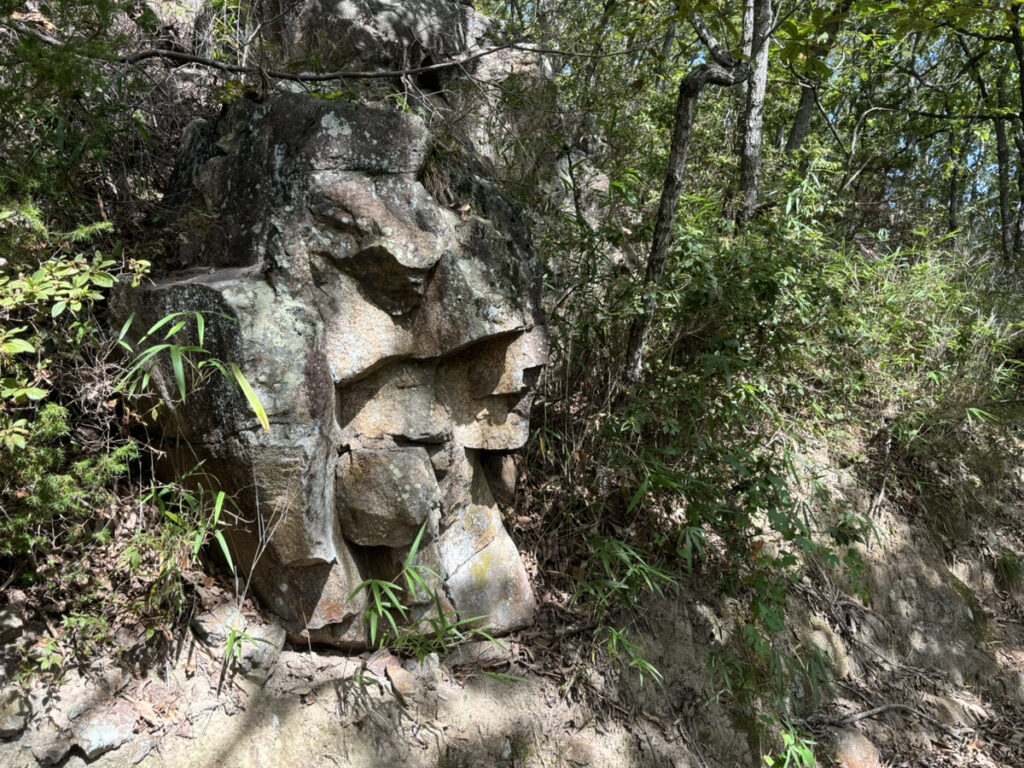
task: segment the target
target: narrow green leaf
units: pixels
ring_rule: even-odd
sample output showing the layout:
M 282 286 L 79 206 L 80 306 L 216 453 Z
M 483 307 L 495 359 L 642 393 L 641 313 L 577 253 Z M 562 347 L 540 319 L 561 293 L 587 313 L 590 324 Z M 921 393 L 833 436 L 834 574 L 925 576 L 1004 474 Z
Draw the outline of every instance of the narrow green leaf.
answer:
M 172 345 L 169 349 L 176 382 L 182 402 L 185 402 L 187 398 L 184 366 L 181 348 Z
M 378 622 L 378 614 L 372 611 L 369 615 L 371 645 L 376 645 Z
M 265 432 L 269 433 L 270 429 L 269 421 L 266 413 L 257 395 L 236 363 L 231 363 L 230 367 L 235 379 L 246 398 L 250 406 L 262 425 Z
M 218 491 L 215 501 L 212 523 L 213 526 L 218 526 L 226 495 L 224 491 Z
M 135 313 L 132 313 L 123 325 L 119 333 L 118 340 L 120 342 L 122 342 L 134 321 L 135 319 Z M 130 349 L 130 345 L 128 348 Z
M 169 340 L 182 330 L 185 326 L 187 322 L 187 319 L 178 322 L 169 329 L 166 333 L 164 337 L 165 341 Z
M 426 528 L 427 522 L 425 521 L 421 526 L 405 560 L 404 569 L 407 570 L 411 568 L 419 549 Z
M 642 499 L 646 496 L 650 483 L 650 477 L 646 475 L 644 479 L 637 490 L 634 494 L 627 508 L 627 513 L 632 512 L 640 503 Z
M 169 323 L 172 322 L 183 314 L 182 312 L 176 312 L 167 315 L 152 325 L 143 337 L 142 341 L 144 341 L 154 334 L 164 326 Z
M 233 575 L 236 571 L 228 545 L 222 531 L 218 530 L 213 534 L 220 547 L 221 551 L 224 556 L 230 570 Z

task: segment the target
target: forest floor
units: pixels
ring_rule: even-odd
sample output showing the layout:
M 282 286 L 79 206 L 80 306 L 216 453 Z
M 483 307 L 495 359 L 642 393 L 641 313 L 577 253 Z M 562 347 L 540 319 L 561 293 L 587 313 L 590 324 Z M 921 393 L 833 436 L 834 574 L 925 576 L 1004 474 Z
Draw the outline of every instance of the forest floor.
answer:
M 433 658 L 402 662 L 385 652 L 357 657 L 297 650 L 283 651 L 269 679 L 261 683 L 240 675 L 224 675 L 224 659 L 188 635 L 164 665 L 136 678 L 116 672 L 111 659 L 98 659 L 88 670 L 68 671 L 57 690 L 38 685 L 31 692 L 35 711 L 41 713 L 21 738 L 0 743 L 0 764 L 8 768 L 34 768 L 40 756 L 62 766 L 210 768 L 269 764 L 281 766 L 637 766 L 688 768 L 727 768 L 763 765 L 755 737 L 729 709 L 709 698 L 699 655 L 708 649 L 690 630 L 701 609 L 698 603 L 684 598 L 671 613 L 667 603 L 649 607 L 647 622 L 661 643 L 662 686 L 617 680 L 610 668 L 606 677 L 582 655 L 592 646 L 577 636 L 539 629 L 503 641 L 504 649 L 483 641 L 464 647 L 442 665 Z M 881 660 L 881 650 L 872 661 L 867 653 L 855 653 L 862 672 L 840 682 L 831 705 L 807 721 L 815 725 L 819 759 L 830 753 L 850 768 L 878 766 L 1024 766 L 1024 710 L 1018 697 L 996 698 L 968 681 L 951 686 L 949 669 L 915 667 Z M 995 601 L 985 607 L 1002 640 L 995 641 L 1001 674 L 1012 685 L 1024 682 L 1024 631 L 1021 602 Z M 63 757 L 52 751 L 56 735 L 46 724 L 51 720 L 115 733 L 121 727 L 124 744 L 89 761 L 85 754 L 104 738 L 82 741 Z M 826 745 L 843 718 L 848 729 L 863 729 L 878 750 L 846 739 L 837 751 Z M 885 708 L 874 717 L 856 718 L 879 707 Z
M 608 660 L 594 626 L 568 613 L 564 598 L 539 583 L 538 624 L 493 644 L 483 640 L 462 646 L 446 659 L 401 660 L 384 651 L 356 656 L 287 647 L 268 671 L 235 672 L 223 643 L 209 648 L 184 624 L 161 655 L 127 663 L 124 653 L 22 681 L 25 728 L 7 730 L 19 702 L 0 701 L 0 765 L 4 768 L 32 768 L 40 764 L 110 768 L 294 766 L 605 766 L 683 768 L 745 768 L 765 765 L 764 755 L 786 758 L 779 742 L 763 741 L 752 717 L 713 680 L 708 661 L 719 650 L 741 651 L 742 622 L 735 600 L 722 594 L 712 574 L 700 574 L 667 595 L 639 600 L 628 619 L 632 637 L 640 638 L 664 680 L 644 680 Z M 1014 483 L 992 486 L 968 472 L 945 471 L 932 501 L 907 502 L 896 478 L 871 484 L 835 456 L 821 459 L 830 466 L 832 491 L 871 517 L 875 529 L 862 551 L 865 567 L 860 591 L 854 590 L 826 567 L 812 562 L 792 589 L 786 643 L 793 650 L 817 649 L 832 668 L 834 684 L 819 696 L 795 684 L 791 691 L 795 728 L 814 742 L 819 763 L 855 768 L 1024 766 L 1024 592 L 1008 587 L 1004 552 L 1024 551 L 1024 474 Z M 197 573 L 196 614 L 233 600 L 228 589 Z M 947 501 L 965 492 L 977 502 L 965 518 L 952 515 Z M 5 677 L 13 681 L 20 656 L 7 652 Z M 44 635 L 46 628 L 25 620 L 24 633 Z

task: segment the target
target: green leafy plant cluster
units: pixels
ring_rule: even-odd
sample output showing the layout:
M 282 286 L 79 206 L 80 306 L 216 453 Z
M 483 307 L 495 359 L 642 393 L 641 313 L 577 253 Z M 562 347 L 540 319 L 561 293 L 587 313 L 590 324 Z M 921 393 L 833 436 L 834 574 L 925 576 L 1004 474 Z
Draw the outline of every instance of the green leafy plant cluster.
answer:
M 0 152 L 6 158 L 0 176 L 0 197 L 30 198 L 51 202 L 76 216 L 91 217 L 97 189 L 123 183 L 111 161 L 111 150 L 126 146 L 121 141 L 136 134 L 128 99 L 135 80 L 132 73 L 120 71 L 116 63 L 133 25 L 128 20 L 134 4 L 117 0 L 60 0 L 43 4 L 27 4 L 14 0 L 0 2 L 0 73 Z M 139 19 L 139 25 L 156 20 L 152 13 Z
M 411 546 L 398 575 L 392 579 L 369 579 L 360 584 L 350 595 L 349 600 L 364 592 L 367 599 L 366 618 L 371 646 L 388 647 L 397 653 L 414 657 L 421 661 L 431 653 L 446 654 L 458 645 L 472 639 L 482 639 L 501 645 L 485 631 L 485 617 L 469 617 L 459 618 L 441 597 L 442 580 L 432 569 L 417 561 L 426 528 L 424 523 Z M 421 609 L 419 618 L 412 618 L 417 607 Z
M 762 756 L 765 764 L 770 768 L 815 768 L 818 764 L 815 758 L 813 749 L 815 742 L 803 734 L 792 728 L 782 730 L 781 736 L 783 743 L 782 751 L 775 756 L 769 755 Z
M 30 202 L 0 207 L 0 239 L 6 250 L 0 273 L 0 551 L 0 565 L 6 582 L 46 593 L 46 601 L 66 605 L 66 619 L 36 654 L 35 669 L 58 669 L 70 655 L 89 652 L 110 639 L 112 625 L 142 621 L 150 637 L 172 626 L 183 604 L 184 573 L 195 566 L 210 543 L 234 571 L 223 529 L 232 510 L 229 496 L 198 471 L 169 484 L 151 479 L 151 451 L 132 431 L 146 420 L 140 404 L 159 407 L 152 395 L 154 375 L 171 382 L 168 396 L 183 399 L 218 375 L 237 389 L 265 429 L 270 427 L 267 415 L 237 363 L 220 360 L 207 351 L 207 318 L 199 312 L 176 313 L 160 319 L 134 343 L 128 342 L 131 319 L 118 336 L 105 320 L 105 303 L 118 279 L 138 285 L 147 273 L 149 264 L 123 255 L 106 222 L 62 232 L 46 225 L 43 212 Z M 122 527 L 129 514 L 137 521 L 130 531 Z M 110 579 L 96 575 L 104 568 L 118 574 Z
M 203 386 L 211 374 L 217 374 L 237 388 L 265 430 L 269 432 L 270 424 L 266 412 L 255 391 L 236 362 L 227 362 L 213 356 L 206 348 L 207 315 L 198 311 L 181 311 L 168 314 L 155 322 L 134 345 L 126 339 L 136 317 L 132 314 L 122 327 L 117 340 L 117 344 L 133 356 L 127 370 L 119 382 L 119 387 L 129 394 L 134 395 L 150 391 L 154 372 L 165 356 L 170 365 L 173 382 L 181 402 L 186 402 L 189 393 Z M 189 328 L 194 330 L 195 343 L 179 343 L 179 336 Z M 231 321 L 225 315 L 216 315 L 222 319 Z
M 138 501 L 141 509 L 149 508 L 156 512 L 156 521 L 131 537 L 121 556 L 121 562 L 141 582 L 146 585 L 145 592 L 133 609 L 139 616 L 153 616 L 158 621 L 172 622 L 184 605 L 184 573 L 199 563 L 201 554 L 208 543 L 214 543 L 232 576 L 237 572 L 223 530 L 233 512 L 231 500 L 223 491 L 211 491 L 209 487 L 211 480 L 197 467 L 173 483 L 151 482 L 147 490 L 140 494 Z
M 125 473 L 128 463 L 139 456 L 137 446 L 114 435 L 115 389 L 105 358 L 107 346 L 96 315 L 98 304 L 116 280 L 115 271 L 131 270 L 137 278 L 145 264 L 125 264 L 94 249 L 84 254 L 81 249 L 110 229 L 105 225 L 84 227 L 68 233 L 50 233 L 44 225 L 38 208 L 25 204 L 0 209 L 0 236 L 8 247 L 8 262 L 0 273 L 0 311 L 5 327 L 0 335 L 0 474 L 5 478 L 0 490 L 0 550 L 6 556 L 24 556 L 83 535 L 82 521 L 110 504 L 112 482 Z M 75 438 L 74 429 L 83 419 L 95 423 L 93 439 L 102 451 Z M 91 383 L 91 393 L 80 387 Z M 29 270 L 19 265 L 35 263 Z

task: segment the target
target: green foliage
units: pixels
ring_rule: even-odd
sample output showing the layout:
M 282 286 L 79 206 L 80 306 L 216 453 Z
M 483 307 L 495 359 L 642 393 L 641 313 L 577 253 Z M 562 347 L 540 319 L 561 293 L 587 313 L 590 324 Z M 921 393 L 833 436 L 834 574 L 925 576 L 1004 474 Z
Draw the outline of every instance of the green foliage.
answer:
M 122 554 L 122 564 L 148 585 L 144 602 L 135 608 L 140 615 L 176 616 L 183 604 L 184 572 L 198 563 L 202 552 L 209 543 L 215 543 L 230 572 L 235 574 L 235 567 L 223 530 L 227 522 L 225 515 L 234 515 L 231 498 L 223 491 L 213 491 L 209 487 L 213 480 L 202 473 L 201 466 L 196 466 L 175 483 L 151 483 L 149 489 L 139 496 L 140 508 L 152 508 L 159 516 L 155 525 L 138 533 Z
M 653 566 L 645 560 L 644 555 L 628 543 L 612 538 L 595 538 L 587 542 L 592 554 L 599 564 L 596 568 L 598 575 L 580 581 L 574 600 L 592 600 L 603 610 L 618 599 L 629 599 L 636 594 L 646 591 L 663 596 L 663 587 L 678 581 L 671 573 Z
M 258 3 L 251 3 L 244 0 L 212 0 L 207 11 L 208 19 L 204 19 L 206 42 L 214 59 L 249 66 L 255 61 L 264 66 L 268 63 L 267 58 L 272 52 L 273 47 L 269 45 Z
M 81 379 L 69 385 L 87 364 L 103 356 L 103 337 L 94 309 L 115 280 L 113 270 L 124 267 L 95 250 L 89 256 L 76 250 L 109 229 L 105 226 L 84 227 L 62 234 L 48 232 L 36 207 L 24 204 L 0 209 L 0 238 L 6 243 L 9 262 L 0 275 L 0 313 L 6 324 L 0 335 L 0 473 L 5 479 L 0 488 L 0 555 L 20 556 L 75 542 L 88 535 L 81 523 L 112 503 L 112 486 L 139 454 L 135 443 L 112 438 L 105 451 L 93 454 L 75 440 L 74 428 L 89 405 L 77 397 Z M 101 361 L 93 374 L 98 377 L 93 404 L 101 424 L 111 420 L 114 391 L 111 380 L 104 381 Z M 50 253 L 30 271 L 19 271 L 16 266 L 42 251 Z
M 4 486 L 4 507 L 0 523 L 0 555 L 20 556 L 62 545 L 75 545 L 90 536 L 89 528 L 81 524 L 94 516 L 96 508 L 109 505 L 113 499 L 111 484 L 126 473 L 130 461 L 139 457 L 139 450 L 133 442 L 116 447 L 108 454 L 70 461 L 68 454 L 69 416 L 67 408 L 48 402 L 30 420 L 26 419 L 24 434 L 18 434 L 23 446 L 3 453 L 0 462 L 9 479 Z
M 550 56 L 557 92 L 502 151 L 535 225 L 553 332 L 553 362 L 536 413 L 531 468 L 540 478 L 535 504 L 549 525 L 569 527 L 576 608 L 593 613 L 609 654 L 645 676 L 659 676 L 616 620 L 636 599 L 709 576 L 740 605 L 737 642 L 714 662 L 722 689 L 785 712 L 793 689 L 824 690 L 826 666 L 818 654 L 792 654 L 786 627 L 791 588 L 808 560 L 855 574 L 861 566 L 855 546 L 871 535 L 870 523 L 820 490 L 806 494 L 808 437 L 874 436 L 886 478 L 919 502 L 938 482 L 930 464 L 967 458 L 966 443 L 1015 423 L 1022 378 L 1020 283 L 1010 257 L 1024 250 L 1011 242 L 999 264 L 1000 231 L 1019 231 L 1020 156 L 998 157 L 998 128 L 1019 123 L 1021 61 L 1010 41 L 1020 26 L 1017 5 L 867 2 L 795 6 L 780 17 L 770 61 L 761 211 L 741 232 L 734 228 L 740 88 L 706 93 L 698 107 L 678 224 L 664 278 L 651 287 L 641 283 L 673 117 L 673 86 L 708 53 L 687 24 L 700 11 L 728 50 L 739 53 L 742 4 L 580 2 L 558 4 L 484 3 L 510 21 L 505 31 L 572 53 Z M 218 373 L 237 388 L 266 430 L 268 417 L 237 364 L 210 356 L 202 313 L 173 313 L 129 343 L 127 323 L 118 340 L 131 356 L 126 371 L 110 376 L 110 346 L 96 315 L 119 270 L 138 279 L 147 267 L 124 256 L 110 237 L 111 224 L 81 211 L 111 193 L 145 187 L 142 173 L 119 179 L 109 158 L 132 137 L 149 148 L 144 116 L 128 106 L 134 76 L 120 62 L 129 3 L 59 0 L 30 12 L 14 0 L 0 0 L 0 268 L 0 556 L 36 558 L 108 533 L 104 525 L 82 526 L 116 501 L 115 486 L 138 455 L 117 419 L 131 420 L 132 395 L 166 382 L 165 398 L 183 401 Z M 148 584 L 149 607 L 181 605 L 181 574 L 210 542 L 231 562 L 222 531 L 227 497 L 186 481 L 180 485 L 150 485 L 141 505 L 160 522 L 143 526 L 125 560 Z M 479 619 L 456 620 L 443 611 L 437 576 L 415 561 L 419 537 L 396 578 L 364 581 L 372 641 L 419 655 L 479 632 Z M 214 0 L 206 17 L 208 52 L 215 59 L 263 67 L 270 57 L 255 3 Z M 619 392 L 620 358 L 630 325 L 652 299 L 657 306 L 643 383 L 635 392 Z M 814 87 L 814 123 L 800 150 L 782 150 L 801 92 Z M 782 752 L 768 765 L 812 765 L 808 742 L 786 728 Z M 502 82 L 501 103 L 521 114 L 533 109 L 524 77 Z M 1021 581 L 1018 554 L 1006 551 L 994 562 L 998 584 L 1009 590 Z M 567 160 L 570 180 L 534 177 L 553 156 Z M 67 632 L 104 636 L 78 610 L 68 616 Z M 581 191 L 576 181 L 590 165 L 608 184 Z M 135 24 L 151 32 L 158 19 L 145 8 Z M 1011 193 L 1009 217 L 1000 223 L 1000 190 Z M 44 663 L 63 663 L 55 638 Z M 223 95 L 237 99 L 245 88 L 229 81 Z M 566 198 L 544 197 L 561 180 Z M 596 199 L 585 217 L 582 191 Z
M 1001 589 L 1007 591 L 1018 591 L 1024 581 L 1024 563 L 1019 553 L 1012 551 L 1000 553 L 995 562 L 995 577 L 996 585 Z
M 269 644 L 269 640 L 251 635 L 239 629 L 233 627 L 229 629 L 220 676 L 218 687 L 219 691 L 230 669 L 235 665 L 241 664 L 243 657 L 243 650 L 246 643 L 253 645 L 264 644 Z
M 369 579 L 360 584 L 349 597 L 349 601 L 364 591 L 368 601 L 366 617 L 372 647 L 390 647 L 397 653 L 413 656 L 421 661 L 432 653 L 446 654 L 456 646 L 473 638 L 483 639 L 501 645 L 480 626 L 485 617 L 470 617 L 460 618 L 446 608 L 439 592 L 442 582 L 441 578 L 429 568 L 416 561 L 426 528 L 424 523 L 410 548 L 399 574 L 392 580 Z M 426 604 L 422 617 L 412 621 L 413 606 Z
M 817 654 L 794 650 L 786 625 L 791 588 L 809 558 L 844 571 L 855 582 L 862 566 L 855 546 L 871 534 L 870 522 L 829 497 L 824 487 L 809 495 L 801 491 L 811 473 L 803 458 L 809 440 L 834 434 L 869 435 L 876 431 L 880 412 L 888 415 L 895 444 L 927 454 L 949 427 L 972 427 L 1000 413 L 997 403 L 1013 398 L 1020 371 L 1012 341 L 1022 318 L 1011 273 L 942 234 L 924 228 L 914 236 L 836 226 L 841 210 L 830 189 L 845 172 L 841 164 L 814 158 L 778 177 L 782 201 L 739 234 L 724 220 L 712 169 L 723 160 L 708 149 L 694 169 L 663 280 L 640 294 L 636 280 L 611 267 L 609 249 L 646 248 L 647 231 L 623 236 L 624 222 L 642 215 L 658 180 L 647 161 L 612 168 L 604 221 L 591 232 L 569 215 L 544 230 L 550 294 L 560 298 L 552 315 L 553 365 L 537 418 L 541 425 L 531 463 L 540 474 L 570 479 L 542 485 L 538 507 L 559 511 L 574 527 L 594 532 L 574 569 L 577 600 L 607 620 L 654 587 L 708 573 L 743 606 L 739 646 L 715 661 L 716 685 L 748 703 L 765 703 L 785 714 L 794 690 L 809 692 L 815 701 L 829 686 L 828 664 Z M 641 389 L 615 397 L 615 382 L 628 326 L 653 292 L 658 307 Z M 647 125 L 629 129 L 642 136 L 664 129 L 646 115 Z
M 628 668 L 637 674 L 639 682 L 643 685 L 646 677 L 652 679 L 657 683 L 662 683 L 664 678 L 660 670 L 645 657 L 644 649 L 630 640 L 625 630 L 609 626 L 598 629 L 597 636 L 604 635 L 609 659 L 614 662 L 623 657 L 627 660 Z
M 796 768 L 816 768 L 817 765 L 813 749 L 816 743 L 807 736 L 792 728 L 785 728 L 781 733 L 783 744 L 782 750 L 777 756 L 764 755 L 763 759 L 768 768 L 788 768 L 792 766 Z
M 237 364 L 215 358 L 205 347 L 207 316 L 198 311 L 182 311 L 168 314 L 153 324 L 134 345 L 125 339 L 136 317 L 132 314 L 122 326 L 117 343 L 133 357 L 119 385 L 130 394 L 148 391 L 151 385 L 151 378 L 161 356 L 165 353 L 171 367 L 173 380 L 182 404 L 187 400 L 188 392 L 196 390 L 204 384 L 210 373 L 218 373 L 241 392 L 265 431 L 270 432 L 270 425 L 266 412 L 257 395 Z M 179 344 L 174 341 L 177 336 L 186 332 L 191 320 L 194 325 L 194 335 L 197 340 L 195 344 Z M 155 340 L 160 331 L 164 331 L 162 338 Z M 222 319 L 232 320 L 225 315 L 216 315 Z
M 40 209 L 24 202 L 0 209 L 0 239 L 6 247 L 0 288 L 0 448 L 0 566 L 22 575 L 22 583 L 52 589 L 53 599 L 67 603 L 69 612 L 57 636 L 42 650 L 37 669 L 57 669 L 70 654 L 90 652 L 110 639 L 109 623 L 119 610 L 118 621 L 142 619 L 152 628 L 173 623 L 183 603 L 183 572 L 196 564 L 206 544 L 214 544 L 233 572 L 234 567 L 223 531 L 231 499 L 196 471 L 172 484 L 150 483 L 148 490 L 139 490 L 130 473 L 139 470 L 144 447 L 123 432 L 138 416 L 132 410 L 140 395 L 147 392 L 153 367 L 166 359 L 182 398 L 215 373 L 237 387 L 265 428 L 270 429 L 266 413 L 237 364 L 216 359 L 205 349 L 206 319 L 201 313 L 179 313 L 160 320 L 134 348 L 124 339 L 129 323 L 116 340 L 99 319 L 104 303 L 119 274 L 137 285 L 149 267 L 145 261 L 108 257 L 95 245 L 98 238 L 120 254 L 107 223 L 56 233 L 46 226 Z M 61 563 L 87 561 L 92 555 L 126 564 L 128 583 L 119 585 L 127 593 L 111 595 L 114 584 L 80 589 L 94 580 L 89 573 L 54 580 L 52 573 Z M 129 541 L 110 541 L 134 489 L 139 526 Z M 115 354 L 118 346 L 138 352 L 125 373 Z M 198 343 L 175 344 L 177 333 L 189 332 Z M 144 592 L 134 605 L 127 604 L 134 589 Z
M 17 0 L 4 0 L 0 6 L 0 153 L 6 158 L 0 177 L 0 197 L 14 196 L 59 201 L 57 205 L 83 214 L 93 195 L 85 194 L 86 205 L 79 196 L 95 187 L 97 179 L 110 178 L 108 164 L 113 138 L 129 128 L 125 98 L 132 85 L 131 73 L 120 73 L 114 64 L 127 40 L 126 12 L 133 4 L 119 0 L 59 0 L 30 8 Z

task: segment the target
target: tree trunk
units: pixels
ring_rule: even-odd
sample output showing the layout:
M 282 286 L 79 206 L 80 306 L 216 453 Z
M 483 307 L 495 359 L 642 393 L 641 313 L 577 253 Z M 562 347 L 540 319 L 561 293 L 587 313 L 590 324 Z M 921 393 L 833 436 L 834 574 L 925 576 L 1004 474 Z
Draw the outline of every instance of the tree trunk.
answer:
M 1018 257 L 1024 247 L 1024 171 L 1024 138 L 1019 127 L 1015 129 L 1013 138 L 1016 151 L 1016 169 L 1017 187 L 1016 202 L 1011 204 L 1011 208 L 1016 208 L 1013 218 L 1012 227 L 1013 232 L 1012 243 L 1012 250 L 1014 257 Z
M 741 82 L 749 76 L 749 67 L 737 62 L 731 62 L 731 67 L 727 68 L 716 64 L 702 64 L 688 74 L 680 83 L 674 118 L 674 125 L 666 174 L 661 194 L 652 243 L 643 280 L 643 312 L 634 319 L 630 327 L 627 344 L 623 394 L 640 381 L 643 369 L 643 358 L 658 302 L 655 288 L 663 278 L 672 235 L 674 230 L 682 188 L 687 153 L 692 132 L 697 101 L 704 86 L 710 84 L 729 86 Z
M 678 28 L 677 22 L 672 21 L 667 28 L 663 39 L 660 57 L 656 71 L 657 80 L 660 82 L 665 79 L 669 71 L 670 65 L 675 47 Z
M 1001 246 L 1003 256 L 1008 262 L 1013 256 L 1014 251 L 1013 244 L 1014 240 L 1012 216 L 1010 200 L 1009 147 L 1007 139 L 1005 118 L 1000 117 L 995 120 L 995 128 L 997 151 Z M 997 82 L 997 104 L 1001 112 L 1006 106 L 1005 77 L 1001 74 Z
M 960 228 L 959 216 L 962 202 L 961 177 L 961 158 L 955 148 L 955 131 L 951 130 L 948 135 L 948 147 L 951 167 L 949 179 L 947 203 L 947 230 L 950 234 Z
M 800 148 L 808 135 L 811 121 L 817 98 L 818 78 L 812 77 L 811 81 L 802 83 L 800 101 L 785 147 L 786 154 L 792 154 Z M 823 59 L 827 57 L 833 46 L 844 18 L 852 5 L 853 0 L 840 0 L 836 3 L 832 16 L 824 25 L 825 41 L 812 46 L 812 56 Z
M 996 80 L 996 112 L 999 116 L 993 119 L 994 130 L 996 138 L 996 152 L 998 176 L 998 192 L 1000 223 L 1000 247 L 1003 259 L 1009 261 L 1013 256 L 1015 238 L 1010 196 L 1010 152 L 1006 129 L 1006 118 L 1002 116 L 1007 109 L 1006 79 L 1005 72 L 1001 70 Z M 973 54 L 962 34 L 958 34 L 957 39 L 966 59 L 970 64 L 970 70 L 984 102 L 986 106 L 990 104 L 990 89 L 978 66 L 981 57 Z M 977 186 L 978 174 L 973 174 L 973 188 Z
M 1021 96 L 1021 103 L 1019 116 L 1021 123 L 1018 128 L 1015 138 L 1018 154 L 1017 172 L 1018 176 L 1018 198 L 1016 220 L 1014 230 L 1013 248 L 1014 256 L 1019 258 L 1024 250 L 1024 136 L 1020 135 L 1024 127 L 1024 38 L 1021 31 L 1020 7 L 1016 4 L 1012 4 L 1013 20 L 1011 27 L 1011 38 L 1016 60 L 1018 85 Z
M 741 43 L 740 47 L 743 58 L 753 66 L 755 23 L 755 0 L 744 0 L 744 11 L 742 19 L 741 36 Z M 741 118 L 736 121 L 734 136 L 734 153 L 741 158 L 745 144 L 747 126 L 745 120 Z M 748 101 L 751 79 L 747 78 L 740 86 L 740 104 L 745 105 L 738 109 L 744 109 Z
M 785 146 L 785 153 L 791 154 L 797 151 L 802 145 L 809 133 L 811 119 L 816 101 L 816 85 L 804 84 L 801 88 L 801 95 L 799 105 L 788 137 Z
M 764 111 L 767 83 L 772 8 L 771 0 L 754 0 L 753 19 L 753 41 L 754 49 L 751 75 L 747 87 L 747 95 L 744 113 L 743 143 L 740 164 L 740 205 L 737 214 L 737 224 L 741 225 L 753 219 L 757 210 L 762 159 Z

